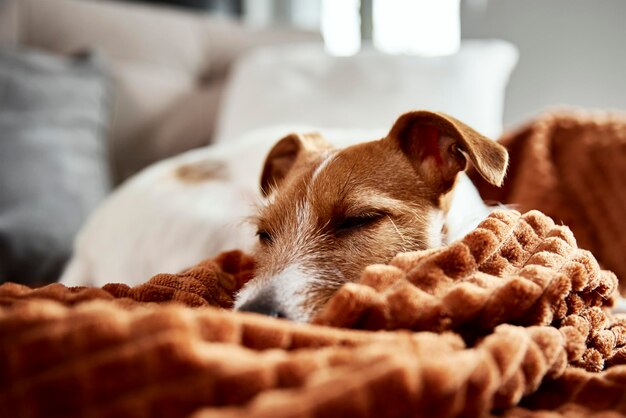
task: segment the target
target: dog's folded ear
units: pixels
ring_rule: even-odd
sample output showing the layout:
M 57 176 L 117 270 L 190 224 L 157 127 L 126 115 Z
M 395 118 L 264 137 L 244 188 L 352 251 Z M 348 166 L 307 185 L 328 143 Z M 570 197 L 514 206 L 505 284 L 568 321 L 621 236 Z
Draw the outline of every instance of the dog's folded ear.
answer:
M 278 141 L 271 150 L 266 158 L 261 177 L 260 186 L 262 194 L 265 197 L 269 195 L 273 188 L 277 188 L 287 175 L 294 167 L 297 162 L 306 159 L 306 157 L 319 153 L 332 147 L 320 134 L 316 133 L 298 134 L 292 133 Z
M 400 116 L 387 136 L 391 141 L 397 141 L 400 148 L 416 166 L 425 179 L 444 192 L 452 187 L 458 173 L 466 168 L 468 156 L 479 173 L 490 183 L 497 186 L 501 186 L 505 176 L 508 163 L 508 154 L 505 148 L 499 144 L 485 137 L 470 127 L 450 116 L 439 112 L 421 111 L 413 111 Z

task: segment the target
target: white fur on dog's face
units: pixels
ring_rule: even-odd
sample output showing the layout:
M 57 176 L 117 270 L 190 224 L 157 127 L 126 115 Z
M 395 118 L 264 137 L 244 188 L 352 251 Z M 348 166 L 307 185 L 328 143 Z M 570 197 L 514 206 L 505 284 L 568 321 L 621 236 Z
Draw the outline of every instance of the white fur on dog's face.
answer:
M 397 253 L 440 246 L 445 238 L 445 218 L 458 172 L 465 168 L 465 156 L 454 146 L 458 141 L 440 134 L 437 128 L 427 127 L 426 134 L 433 141 L 422 149 L 409 149 L 395 137 L 355 145 L 338 151 L 330 148 L 320 137 L 291 135 L 279 142 L 268 156 L 261 184 L 268 202 L 259 209 L 255 222 L 258 229 L 259 241 L 255 254 L 257 266 L 255 277 L 238 293 L 235 309 L 282 317 L 306 323 L 344 283 L 357 280 L 366 265 L 387 262 Z M 486 139 L 485 152 L 500 147 Z M 503 161 L 498 161 L 503 171 L 506 166 L 506 153 Z M 483 150 L 472 150 L 479 155 Z

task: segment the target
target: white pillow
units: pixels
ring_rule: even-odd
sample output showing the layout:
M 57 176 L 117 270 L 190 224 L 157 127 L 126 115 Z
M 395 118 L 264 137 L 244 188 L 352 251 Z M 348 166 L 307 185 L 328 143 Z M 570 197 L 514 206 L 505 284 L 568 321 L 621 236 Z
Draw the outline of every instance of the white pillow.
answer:
M 328 128 L 353 129 L 382 129 L 390 127 L 399 115 L 414 108 L 445 112 L 460 119 L 489 137 L 497 138 L 502 130 L 502 119 L 505 90 L 510 75 L 517 61 L 518 55 L 516 47 L 507 42 L 499 40 L 472 40 L 463 42 L 459 53 L 450 56 L 434 57 L 385 54 L 370 48 L 350 57 L 333 57 L 324 52 L 323 45 L 307 44 L 259 48 L 243 56 L 236 65 L 224 97 L 223 107 L 217 125 L 216 142 L 230 141 L 242 134 L 261 127 L 279 124 L 303 124 Z

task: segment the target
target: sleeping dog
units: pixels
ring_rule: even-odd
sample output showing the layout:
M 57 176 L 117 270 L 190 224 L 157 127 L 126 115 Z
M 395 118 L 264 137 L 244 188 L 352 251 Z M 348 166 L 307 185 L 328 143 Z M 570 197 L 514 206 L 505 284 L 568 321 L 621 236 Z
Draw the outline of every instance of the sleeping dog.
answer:
M 358 279 L 363 269 L 370 264 L 388 262 L 396 253 L 437 247 L 459 238 L 478 224 L 490 211 L 465 175 L 460 175 L 470 161 L 481 175 L 492 184 L 501 186 L 508 163 L 508 154 L 504 148 L 450 116 L 424 111 L 414 111 L 401 116 L 384 139 L 353 145 L 343 149 L 335 149 L 318 134 L 289 135 L 278 142 L 267 155 L 261 178 L 261 191 L 267 200 L 254 218 L 258 239 L 255 254 L 257 265 L 256 276 L 238 293 L 235 308 L 301 322 L 309 321 L 341 285 Z

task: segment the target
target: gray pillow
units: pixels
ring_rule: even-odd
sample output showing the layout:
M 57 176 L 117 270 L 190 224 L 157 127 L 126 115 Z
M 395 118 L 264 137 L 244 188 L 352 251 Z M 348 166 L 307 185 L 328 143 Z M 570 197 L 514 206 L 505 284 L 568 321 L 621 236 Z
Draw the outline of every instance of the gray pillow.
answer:
M 71 253 L 73 238 L 88 214 L 109 190 L 110 184 L 105 132 L 108 116 L 108 79 L 99 60 L 89 55 L 71 58 L 58 57 L 32 51 L 0 50 L 0 281 L 14 281 L 32 285 L 42 284 L 57 280 Z

